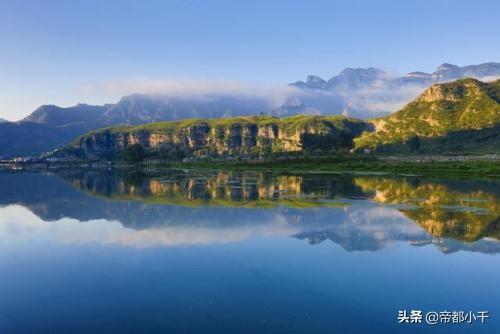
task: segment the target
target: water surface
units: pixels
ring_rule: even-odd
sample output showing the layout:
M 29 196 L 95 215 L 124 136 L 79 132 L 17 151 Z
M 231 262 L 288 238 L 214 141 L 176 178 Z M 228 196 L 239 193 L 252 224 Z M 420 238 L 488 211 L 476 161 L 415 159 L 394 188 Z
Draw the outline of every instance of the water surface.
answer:
M 500 182 L 493 180 L 455 180 L 381 176 L 358 176 L 335 174 L 281 174 L 277 173 L 169 170 L 140 173 L 112 171 L 0 172 L 0 333 L 194 332 L 337 333 L 500 333 L 500 293 L 498 287 L 500 272 Z M 398 310 L 431 311 L 489 311 L 491 316 L 485 323 L 435 325 L 397 323 Z

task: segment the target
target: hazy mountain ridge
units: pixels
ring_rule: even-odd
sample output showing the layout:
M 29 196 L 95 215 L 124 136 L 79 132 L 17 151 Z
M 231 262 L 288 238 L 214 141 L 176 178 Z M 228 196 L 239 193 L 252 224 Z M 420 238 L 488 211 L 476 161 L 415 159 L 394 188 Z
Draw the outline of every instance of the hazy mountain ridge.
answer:
M 382 81 L 391 84 L 401 85 L 408 84 L 412 84 L 427 85 L 460 79 L 468 77 L 480 79 L 500 77 L 500 63 L 490 62 L 477 65 L 459 66 L 447 63 L 442 63 L 433 73 L 427 73 L 419 71 L 410 72 L 402 77 L 395 77 L 385 71 L 371 67 L 369 68 L 346 68 L 337 75 L 326 81 L 319 76 L 309 75 L 306 81 L 299 81 L 289 84 L 302 89 L 312 89 L 335 90 L 348 88 L 353 89 L 358 89 L 367 87 L 378 81 Z
M 64 108 L 54 105 L 45 105 L 41 106 L 20 122 L 30 122 L 50 125 L 55 126 L 86 125 L 91 128 L 96 124 L 99 124 L 99 119 L 110 105 L 98 106 L 83 104 L 79 104 L 72 107 Z
M 79 104 L 73 107 L 64 108 L 53 105 L 45 105 L 38 108 L 29 116 L 18 122 L 0 123 L 2 131 L 0 131 L 0 158 L 37 155 L 63 146 L 69 143 L 77 137 L 89 131 L 109 126 L 126 125 L 137 125 L 155 122 L 204 117 L 218 118 L 256 114 L 263 114 L 271 108 L 263 98 L 237 97 L 228 95 L 193 97 L 170 97 L 142 94 L 133 94 L 123 97 L 117 104 L 109 104 L 102 106 Z
M 70 127 L 55 127 L 44 124 L 29 122 L 5 122 L 0 124 L 0 157 L 6 157 L 29 156 L 37 155 L 44 151 L 51 150 L 64 145 L 74 139 L 75 130 Z
M 124 97 L 116 104 L 111 106 L 102 116 L 102 121 L 109 125 L 124 124 L 136 125 L 161 121 L 166 121 L 193 118 L 214 118 L 231 117 L 264 113 L 268 112 L 270 107 L 264 99 L 255 97 L 233 96 L 228 94 L 195 96 L 170 96 L 139 94 L 133 94 Z
M 333 90 L 342 89 L 359 89 L 370 85 L 378 80 L 382 80 L 388 75 L 383 71 L 374 67 L 366 68 L 350 68 L 348 67 L 339 73 L 339 75 L 333 77 L 328 80 L 325 80 L 317 76 L 309 75 L 306 82 L 300 81 L 291 84 L 289 84 L 300 88 L 315 89 Z

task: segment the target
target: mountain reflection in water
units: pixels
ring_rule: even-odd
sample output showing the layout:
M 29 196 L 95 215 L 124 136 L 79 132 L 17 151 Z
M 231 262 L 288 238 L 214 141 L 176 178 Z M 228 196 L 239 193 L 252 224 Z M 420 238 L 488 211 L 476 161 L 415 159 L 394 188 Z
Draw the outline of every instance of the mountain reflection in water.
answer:
M 170 170 L 161 172 L 150 171 L 147 175 L 141 172 L 99 171 L 65 171 L 54 173 L 16 172 L 0 172 L 0 207 L 0 215 L 29 215 L 23 209 L 9 205 L 20 205 L 39 217 L 39 222 L 32 218 L 9 220 L 10 226 L 0 226 L 0 239 L 12 237 L 9 233 L 13 230 L 46 232 L 50 228 L 51 236 L 65 242 L 88 242 L 113 243 L 139 247 L 223 243 L 232 242 L 258 236 L 275 236 L 294 237 L 315 244 L 329 240 L 348 250 L 378 250 L 397 242 L 406 242 L 416 246 L 432 244 L 445 253 L 463 250 L 491 253 L 499 253 L 500 181 L 441 180 L 412 177 L 370 176 L 353 176 L 337 174 L 283 174 L 267 172 L 239 172 Z

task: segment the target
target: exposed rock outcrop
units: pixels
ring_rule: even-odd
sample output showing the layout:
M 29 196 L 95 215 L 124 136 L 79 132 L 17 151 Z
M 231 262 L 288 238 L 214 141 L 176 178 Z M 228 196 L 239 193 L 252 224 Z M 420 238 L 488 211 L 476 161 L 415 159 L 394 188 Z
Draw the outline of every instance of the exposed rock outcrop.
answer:
M 294 152 L 303 150 L 314 151 L 321 150 L 332 151 L 352 148 L 353 139 L 365 131 L 371 131 L 370 125 L 360 120 L 336 116 L 297 116 L 285 118 L 279 118 L 264 116 L 251 116 L 238 118 L 202 120 L 189 120 L 185 121 L 156 123 L 135 127 L 127 127 L 109 128 L 92 132 L 79 138 L 69 146 L 56 152 L 56 156 L 63 157 L 96 158 L 113 156 L 129 146 L 136 144 L 140 145 L 150 154 L 155 155 L 177 151 L 183 152 L 183 156 L 235 156 L 260 155 L 272 152 Z

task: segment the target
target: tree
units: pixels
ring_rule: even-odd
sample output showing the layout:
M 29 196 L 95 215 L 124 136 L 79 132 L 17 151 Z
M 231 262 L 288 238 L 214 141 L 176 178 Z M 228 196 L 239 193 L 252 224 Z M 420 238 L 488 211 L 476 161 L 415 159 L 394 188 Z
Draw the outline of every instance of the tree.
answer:
M 409 147 L 411 152 L 418 152 L 418 151 L 420 147 L 420 140 L 419 136 L 416 135 L 412 137 L 407 141 L 407 143 Z
M 145 151 L 143 147 L 139 144 L 135 144 L 127 146 L 124 150 L 123 149 L 122 156 L 123 160 L 127 162 L 142 162 L 145 156 Z
M 176 145 L 175 149 L 172 152 L 172 158 L 175 160 L 182 160 L 186 156 L 184 151 L 178 146 L 180 145 Z
M 348 148 L 352 147 L 352 135 L 346 133 L 332 134 L 318 134 L 302 133 L 301 138 L 302 148 L 306 151 L 310 152 L 321 151 L 337 151 Z
M 267 144 L 263 146 L 262 151 L 262 156 L 265 158 L 270 158 L 272 155 L 272 149 L 271 144 Z
M 168 149 L 164 147 L 163 147 L 159 149 L 158 155 L 160 159 L 166 159 L 170 158 L 170 153 Z

